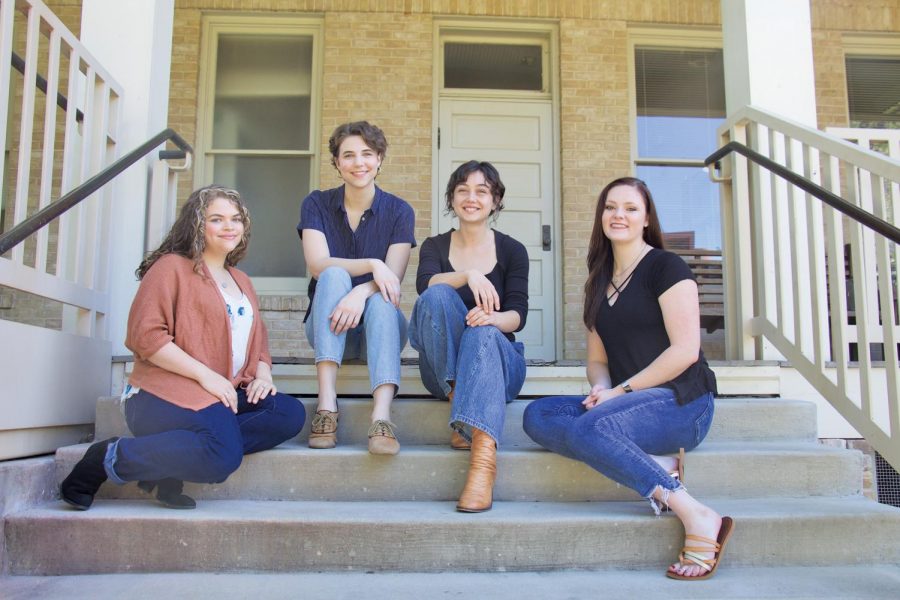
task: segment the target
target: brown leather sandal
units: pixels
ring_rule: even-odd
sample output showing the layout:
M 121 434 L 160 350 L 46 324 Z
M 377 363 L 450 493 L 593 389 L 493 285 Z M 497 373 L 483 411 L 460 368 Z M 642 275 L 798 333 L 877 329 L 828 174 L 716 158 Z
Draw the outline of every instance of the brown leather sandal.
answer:
M 731 517 L 725 516 L 722 521 L 717 540 L 690 534 L 685 535 L 686 544 L 692 542 L 699 542 L 705 546 L 693 546 L 685 545 L 679 555 L 679 563 L 683 565 L 698 565 L 706 572 L 696 576 L 686 576 L 667 570 L 666 575 L 670 578 L 680 580 L 703 580 L 711 578 L 720 564 L 725 547 L 734 529 L 734 522 Z M 707 553 L 714 552 L 713 558 L 704 558 L 698 553 Z

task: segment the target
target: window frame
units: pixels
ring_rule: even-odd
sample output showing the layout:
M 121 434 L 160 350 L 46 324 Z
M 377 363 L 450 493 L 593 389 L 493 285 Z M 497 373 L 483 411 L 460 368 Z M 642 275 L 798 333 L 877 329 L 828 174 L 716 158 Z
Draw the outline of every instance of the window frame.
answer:
M 637 68 L 635 55 L 638 48 L 667 50 L 676 49 L 693 50 L 715 49 L 723 50 L 722 30 L 709 28 L 680 28 L 656 27 L 630 28 L 627 34 L 628 84 L 630 140 L 630 154 L 631 176 L 637 176 L 638 167 L 706 168 L 703 158 L 685 158 L 641 157 L 639 153 L 638 132 L 638 117 L 636 75 Z M 725 244 L 725 236 L 720 227 L 720 246 Z
M 310 158 L 310 190 L 318 190 L 321 128 L 324 23 L 320 16 L 304 16 L 208 13 L 203 16 L 201 26 L 201 43 L 197 108 L 197 127 L 195 161 L 193 177 L 194 189 L 212 182 L 216 156 L 292 158 Z M 218 44 L 220 36 L 230 34 L 246 35 L 303 36 L 311 38 L 312 46 L 309 142 L 308 150 L 267 149 L 263 150 L 216 150 L 213 146 L 213 126 Z M 252 277 L 257 295 L 304 294 L 309 281 L 308 277 Z M 297 197 L 299 221 L 299 204 L 305 194 Z
M 435 21 L 435 45 L 434 66 L 436 92 L 434 97 L 455 98 L 478 97 L 476 98 L 541 99 L 552 100 L 554 96 L 554 69 L 551 63 L 555 40 L 553 31 L 547 24 L 527 22 L 491 22 L 460 20 L 444 21 Z M 444 63 L 445 47 L 446 42 L 455 43 L 481 43 L 503 45 L 532 45 L 541 47 L 542 73 L 542 87 L 541 91 L 529 90 L 499 90 L 480 88 L 447 88 L 444 84 L 445 67 Z
M 630 137 L 631 141 L 630 160 L 634 175 L 638 166 L 704 167 L 703 159 L 678 159 L 654 157 L 640 157 L 638 144 L 636 74 L 635 52 L 638 47 L 652 49 L 723 49 L 721 30 L 704 29 L 633 28 L 629 30 L 627 38 L 628 52 L 628 82 Z

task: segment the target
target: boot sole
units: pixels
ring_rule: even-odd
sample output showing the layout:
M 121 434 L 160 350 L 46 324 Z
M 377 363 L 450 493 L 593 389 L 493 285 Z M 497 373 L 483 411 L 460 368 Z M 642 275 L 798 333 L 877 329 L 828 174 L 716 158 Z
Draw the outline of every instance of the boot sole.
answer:
M 69 505 L 79 510 L 85 511 L 90 508 L 91 504 L 85 505 L 76 502 L 66 497 L 62 492 L 62 490 L 60 490 L 61 499 Z
M 457 505 L 455 509 L 459 512 L 470 513 L 479 513 L 486 512 L 492 509 L 492 504 L 486 508 L 480 509 L 467 508 Z

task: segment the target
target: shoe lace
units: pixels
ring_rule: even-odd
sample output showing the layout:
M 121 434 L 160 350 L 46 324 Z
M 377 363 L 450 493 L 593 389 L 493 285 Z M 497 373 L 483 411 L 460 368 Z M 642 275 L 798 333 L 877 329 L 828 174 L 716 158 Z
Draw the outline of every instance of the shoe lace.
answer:
M 395 425 L 385 420 L 376 420 L 370 427 L 368 431 L 368 437 L 383 436 L 395 439 L 394 429 Z
M 318 412 L 313 417 L 311 428 L 312 432 L 317 433 L 332 433 L 336 431 L 337 427 L 336 413 L 328 411 Z

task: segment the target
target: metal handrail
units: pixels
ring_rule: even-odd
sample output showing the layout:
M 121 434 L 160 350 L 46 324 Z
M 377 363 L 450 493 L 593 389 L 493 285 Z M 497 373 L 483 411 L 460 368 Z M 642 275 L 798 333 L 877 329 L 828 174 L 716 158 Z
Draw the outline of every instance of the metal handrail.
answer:
M 762 166 L 819 199 L 836 210 L 859 222 L 863 225 L 889 239 L 895 243 L 900 244 L 900 229 L 888 222 L 872 214 L 825 189 L 806 178 L 792 171 L 780 164 L 736 141 L 731 141 L 717 150 L 705 159 L 704 164 L 708 166 L 715 164 L 715 169 L 720 170 L 719 161 L 731 152 L 737 152 L 754 162 Z
M 183 151 L 187 157 L 193 154 L 193 149 L 182 137 L 171 128 L 167 128 L 107 167 L 97 174 L 0 236 L 0 255 L 4 254 L 43 227 L 94 193 L 111 180 L 131 166 L 161 144 L 170 141 Z
M 13 51 L 11 59 L 11 65 L 20 73 L 24 76 L 26 67 L 25 60 Z M 48 81 L 42 76 L 36 73 L 35 82 L 35 86 L 46 94 L 48 89 Z M 64 111 L 68 111 L 68 98 L 61 93 L 57 92 L 56 103 Z M 76 109 L 76 122 L 83 122 L 84 118 L 84 114 L 80 109 Z

